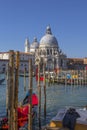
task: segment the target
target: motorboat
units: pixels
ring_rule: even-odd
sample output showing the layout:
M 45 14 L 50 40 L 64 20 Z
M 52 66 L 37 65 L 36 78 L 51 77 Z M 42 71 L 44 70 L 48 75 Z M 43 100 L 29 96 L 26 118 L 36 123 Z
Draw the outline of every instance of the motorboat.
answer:
M 56 130 L 57 129 L 58 130 L 62 129 L 61 130 L 69 129 L 70 130 L 87 130 L 87 109 L 86 108 L 82 109 L 76 108 L 67 108 L 63 109 L 60 109 L 55 117 L 52 118 L 50 122 L 46 127 L 46 129 L 50 129 L 51 130 L 51 129 Z

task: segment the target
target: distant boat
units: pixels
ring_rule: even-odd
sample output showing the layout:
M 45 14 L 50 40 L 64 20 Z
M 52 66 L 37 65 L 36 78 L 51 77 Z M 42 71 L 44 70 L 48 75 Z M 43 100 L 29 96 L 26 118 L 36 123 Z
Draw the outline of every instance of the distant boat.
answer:
M 22 77 L 29 77 L 29 73 L 20 73 L 19 76 Z M 33 78 L 35 75 L 34 71 L 32 74 Z
M 29 73 L 23 74 L 25 73 L 22 73 L 18 75 L 21 77 L 29 77 Z
M 0 86 L 5 80 L 5 78 L 1 78 L 3 79 L 0 79 Z

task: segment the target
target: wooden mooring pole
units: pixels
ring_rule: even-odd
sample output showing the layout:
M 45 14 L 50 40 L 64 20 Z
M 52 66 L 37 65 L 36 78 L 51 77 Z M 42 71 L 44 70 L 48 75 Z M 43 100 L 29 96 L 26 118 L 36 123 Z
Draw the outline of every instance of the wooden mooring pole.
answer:
M 51 81 L 50 72 L 48 69 L 48 86 L 50 86 Z
M 87 87 L 87 70 L 85 68 L 85 84 Z
M 24 69 L 24 92 L 26 92 L 26 66 Z
M 19 77 L 19 53 L 18 50 L 15 54 L 16 61 L 15 64 L 15 81 L 14 94 L 14 130 L 18 130 L 18 110 L 17 112 L 18 104 L 18 93 L 19 83 L 19 79 L 18 81 Z
M 14 130 L 14 52 L 12 49 L 9 53 L 9 81 L 8 94 L 9 95 L 8 98 L 8 122 L 9 128 L 7 129 L 12 130 Z
M 38 116 L 39 120 L 39 130 L 41 130 L 41 92 L 40 79 L 40 61 L 38 64 L 38 88 L 39 100 L 39 118 Z
M 29 106 L 28 119 L 28 130 L 32 130 L 32 59 L 30 59 L 29 62 L 29 84 L 30 98 L 30 102 Z
M 7 63 L 6 72 L 6 111 L 8 116 L 8 98 L 9 94 L 8 96 L 9 83 L 9 65 Z
M 43 82 L 44 86 L 44 116 L 46 119 L 46 82 L 45 69 L 45 63 L 43 63 L 43 70 L 44 78 Z
M 12 49 L 9 53 L 9 58 L 8 73 L 9 73 L 8 78 L 8 83 L 7 81 L 8 85 L 7 83 L 8 91 L 7 95 L 8 97 L 8 126 L 9 126 L 8 130 L 18 130 L 18 117 L 17 115 L 18 111 L 17 113 L 18 103 L 18 87 L 19 83 L 18 82 L 19 68 L 19 52 L 17 52 L 15 53 Z M 15 62 L 15 67 L 14 65 Z

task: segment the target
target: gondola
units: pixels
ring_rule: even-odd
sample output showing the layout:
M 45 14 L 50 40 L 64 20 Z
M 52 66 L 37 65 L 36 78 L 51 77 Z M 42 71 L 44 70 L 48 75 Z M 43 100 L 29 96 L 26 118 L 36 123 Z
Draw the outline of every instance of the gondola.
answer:
M 18 124 L 17 122 L 18 126 L 18 129 L 24 126 L 28 121 L 28 115 L 29 107 L 29 103 L 30 97 L 29 99 L 29 94 L 27 94 L 22 103 L 20 106 L 19 105 L 17 109 L 18 115 Z M 37 95 L 34 93 L 32 95 L 32 119 L 35 119 L 35 117 L 37 113 L 38 99 Z M 8 130 L 9 126 L 8 125 L 8 116 L 7 115 L 3 117 L 0 117 L 0 130 Z
M 3 79 L 0 79 L 0 86 L 5 80 L 5 78 L 1 78 Z

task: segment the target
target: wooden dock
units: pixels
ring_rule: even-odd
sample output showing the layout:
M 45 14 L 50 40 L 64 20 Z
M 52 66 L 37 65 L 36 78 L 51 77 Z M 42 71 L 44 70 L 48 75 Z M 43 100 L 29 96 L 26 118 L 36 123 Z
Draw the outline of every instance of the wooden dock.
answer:
M 56 75 L 52 78 L 49 76 L 47 80 L 48 80 L 49 83 L 54 83 L 68 85 L 87 85 L 87 70 L 61 70 L 58 74 L 54 74 Z
M 66 85 L 87 85 L 87 81 L 86 83 L 85 80 L 81 80 L 75 79 L 71 81 L 72 80 L 64 79 L 50 79 L 49 82 L 51 83 L 55 83 L 59 84 L 63 85 L 61 84 Z

